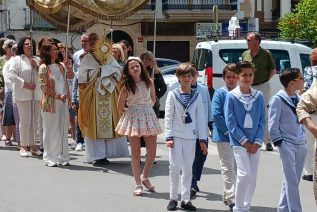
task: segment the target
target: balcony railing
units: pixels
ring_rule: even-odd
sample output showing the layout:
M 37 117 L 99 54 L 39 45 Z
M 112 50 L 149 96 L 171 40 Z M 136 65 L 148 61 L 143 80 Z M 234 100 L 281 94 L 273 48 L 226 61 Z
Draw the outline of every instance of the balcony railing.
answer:
M 155 0 L 148 0 L 148 2 L 144 8 L 145 9 L 150 10 L 154 10 L 155 6 Z
M 218 5 L 218 9 L 223 10 L 237 10 L 237 0 L 162 0 L 162 7 L 163 11 L 172 10 L 179 10 L 177 9 L 186 10 L 208 10 L 212 9 L 214 5 Z

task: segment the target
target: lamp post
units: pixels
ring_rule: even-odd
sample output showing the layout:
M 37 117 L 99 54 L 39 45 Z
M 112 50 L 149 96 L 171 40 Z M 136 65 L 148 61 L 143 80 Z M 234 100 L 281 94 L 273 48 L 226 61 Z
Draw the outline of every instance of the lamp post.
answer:
M 213 35 L 213 33 L 212 31 L 211 37 L 214 37 L 214 40 L 218 41 L 219 32 L 218 17 L 218 5 L 214 5 L 213 8 L 213 16 L 214 22 L 216 26 L 216 36 Z
M 155 11 L 154 12 L 154 26 L 153 41 L 153 54 L 155 58 L 156 52 L 156 36 L 157 20 L 157 13 L 156 0 L 151 0 L 151 10 Z

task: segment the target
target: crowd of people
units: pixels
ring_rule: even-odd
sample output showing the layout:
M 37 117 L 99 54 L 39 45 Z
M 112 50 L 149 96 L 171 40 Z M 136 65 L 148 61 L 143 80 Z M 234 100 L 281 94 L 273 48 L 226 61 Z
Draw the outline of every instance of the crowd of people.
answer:
M 14 37 L 0 39 L 1 54 L 0 61 L 0 79 L 1 125 L 2 139 L 7 147 L 16 142 L 21 157 L 37 156 L 43 158 L 44 165 L 49 167 L 70 166 L 68 133 L 74 141 L 74 151 L 85 151 L 86 162 L 95 166 L 101 166 L 109 163 L 109 158 L 124 157 L 131 157 L 131 167 L 135 182 L 134 196 L 143 196 L 143 186 L 150 192 L 155 192 L 156 188 L 150 181 L 150 172 L 155 161 L 157 135 L 163 132 L 158 120 L 159 116 L 160 98 L 166 93 L 167 87 L 151 51 L 144 51 L 139 57 L 133 56 L 133 50 L 129 42 L 123 40 L 118 43 L 113 44 L 106 39 L 102 42 L 96 33 L 86 33 L 81 36 L 81 49 L 73 54 L 72 49 L 47 37 L 41 38 L 38 44 L 29 37 L 22 37 L 17 43 Z M 248 50 L 243 53 L 241 62 L 227 64 L 223 71 L 224 86 L 216 90 L 211 99 L 207 87 L 197 82 L 198 73 L 193 64 L 184 62 L 177 67 L 176 72 L 179 86 L 168 93 L 165 108 L 165 131 L 166 145 L 169 150 L 169 173 L 170 193 L 167 210 L 176 210 L 178 203 L 179 176 L 181 172 L 181 208 L 190 211 L 197 210 L 191 201 L 200 190 L 198 184 L 201 178 L 204 164 L 208 153 L 208 143 L 210 132 L 218 151 L 223 183 L 223 203 L 227 205 L 230 211 L 245 212 L 250 210 L 253 195 L 256 187 L 258 166 L 260 158 L 260 148 L 264 143 L 266 151 L 272 151 L 274 146 L 278 149 L 283 171 L 283 182 L 277 211 L 284 212 L 302 211 L 300 200 L 299 185 L 301 179 L 314 181 L 314 190 L 317 202 L 317 183 L 313 176 L 314 145 L 317 132 L 315 115 L 317 106 L 317 83 L 316 79 L 317 49 L 313 49 L 310 57 L 312 66 L 308 66 L 304 76 L 298 68 L 287 68 L 280 73 L 280 81 L 284 88 L 271 97 L 269 80 L 276 74 L 274 61 L 270 52 L 260 47 L 261 37 L 258 33 L 249 33 L 247 37 Z M 142 147 L 146 148 L 146 160 L 142 170 L 140 164 Z M 108 52 L 95 51 L 107 45 Z M 317 162 L 315 157 L 315 175 Z

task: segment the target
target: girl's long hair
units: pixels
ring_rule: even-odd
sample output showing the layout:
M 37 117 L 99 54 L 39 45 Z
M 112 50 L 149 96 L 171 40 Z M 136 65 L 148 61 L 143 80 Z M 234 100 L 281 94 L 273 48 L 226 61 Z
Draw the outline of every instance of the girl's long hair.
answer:
M 129 64 L 131 61 L 135 61 L 139 63 L 141 69 L 141 73 L 140 76 L 142 81 L 144 81 L 148 89 L 150 85 L 150 78 L 146 70 L 145 69 L 144 65 L 139 58 L 135 57 L 129 57 L 123 69 L 123 73 L 122 75 L 121 82 L 128 92 L 133 92 L 131 93 L 135 94 L 136 88 L 136 84 L 135 82 L 129 73 Z

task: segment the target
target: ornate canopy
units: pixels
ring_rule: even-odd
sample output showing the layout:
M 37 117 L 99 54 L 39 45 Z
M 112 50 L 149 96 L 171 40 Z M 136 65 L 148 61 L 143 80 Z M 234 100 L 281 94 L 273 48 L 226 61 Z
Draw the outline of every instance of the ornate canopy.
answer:
M 91 26 L 99 20 L 117 20 L 125 18 L 132 15 L 147 4 L 148 0 L 26 0 L 26 4 L 33 10 L 37 13 L 47 21 L 58 28 L 62 30 L 66 30 L 67 26 L 68 5 L 72 6 L 71 7 L 70 26 L 69 25 L 71 31 L 76 31 L 81 30 L 87 28 Z

